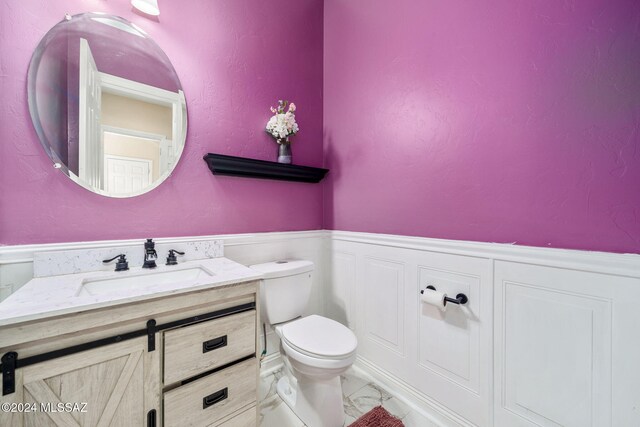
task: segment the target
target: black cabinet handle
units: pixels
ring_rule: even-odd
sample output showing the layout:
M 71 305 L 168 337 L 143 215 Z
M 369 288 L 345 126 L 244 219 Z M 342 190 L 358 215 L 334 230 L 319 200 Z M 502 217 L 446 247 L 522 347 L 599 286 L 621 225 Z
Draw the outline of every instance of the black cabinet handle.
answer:
M 215 338 L 208 341 L 203 342 L 203 353 L 205 353 L 219 348 L 224 347 L 227 345 L 227 335 Z
M 207 396 L 203 398 L 203 409 L 205 409 L 228 398 L 228 389 L 226 386 L 225 388 Z
M 156 411 L 154 408 L 147 413 L 147 427 L 156 427 Z

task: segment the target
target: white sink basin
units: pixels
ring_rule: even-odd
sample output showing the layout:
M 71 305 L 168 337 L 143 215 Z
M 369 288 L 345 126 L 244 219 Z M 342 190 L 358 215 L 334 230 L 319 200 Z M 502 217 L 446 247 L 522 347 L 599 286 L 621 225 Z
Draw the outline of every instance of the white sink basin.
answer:
M 205 277 L 216 276 L 214 273 L 202 267 L 193 267 L 176 270 L 162 271 L 147 271 L 134 273 L 121 277 L 89 279 L 83 280 L 82 284 L 76 296 L 84 296 L 89 295 L 93 296 L 132 290 L 150 288 L 157 286 L 190 282 L 194 282 Z

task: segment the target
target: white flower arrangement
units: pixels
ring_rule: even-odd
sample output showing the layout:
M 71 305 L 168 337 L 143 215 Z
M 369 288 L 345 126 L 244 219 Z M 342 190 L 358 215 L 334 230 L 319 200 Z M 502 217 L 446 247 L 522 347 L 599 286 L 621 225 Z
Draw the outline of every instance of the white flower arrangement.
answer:
M 279 100 L 277 108 L 271 107 L 270 110 L 274 114 L 269 120 L 266 126 L 266 130 L 271 136 L 275 138 L 278 144 L 288 144 L 289 142 L 288 138 L 294 135 L 298 132 L 299 128 L 295 118 L 296 105 L 285 100 Z

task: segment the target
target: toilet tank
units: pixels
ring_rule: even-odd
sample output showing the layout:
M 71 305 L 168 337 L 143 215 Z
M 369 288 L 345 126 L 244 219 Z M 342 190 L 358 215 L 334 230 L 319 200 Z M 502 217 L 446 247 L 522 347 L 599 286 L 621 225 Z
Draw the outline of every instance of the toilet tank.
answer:
M 291 320 L 302 315 L 309 301 L 312 283 L 312 273 L 314 266 L 313 262 L 306 260 L 283 260 L 249 266 L 253 269 L 261 273 L 263 277 L 260 288 L 261 309 L 263 321 L 272 325 Z

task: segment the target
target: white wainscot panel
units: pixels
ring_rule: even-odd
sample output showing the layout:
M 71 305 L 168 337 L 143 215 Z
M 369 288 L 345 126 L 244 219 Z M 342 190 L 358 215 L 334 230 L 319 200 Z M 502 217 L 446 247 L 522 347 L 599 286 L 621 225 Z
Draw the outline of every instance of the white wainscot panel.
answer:
M 639 361 L 640 352 L 635 325 L 639 324 L 638 305 L 640 301 L 640 282 L 632 278 L 498 261 L 496 265 L 495 316 L 495 414 L 497 426 L 554 426 L 572 427 L 595 426 L 640 426 L 640 392 L 638 368 L 630 368 Z
M 480 316 L 480 280 L 478 276 L 466 275 L 423 267 L 418 267 L 420 290 L 430 285 L 453 298 L 459 293 L 464 293 L 470 299 L 466 305 L 447 304 L 447 308 L 444 312 L 432 305 L 421 303 L 419 309 L 418 339 L 419 363 L 422 368 L 432 371 L 466 388 L 475 393 L 479 393 L 479 382 L 480 326 L 477 320 Z
M 392 261 L 365 256 L 363 261 L 364 275 L 364 327 L 367 338 L 402 355 L 404 354 L 404 264 Z
M 327 290 L 328 294 L 326 311 L 329 317 L 346 325 L 355 330 L 356 326 L 355 315 L 355 304 L 356 300 L 355 296 L 356 276 L 356 257 L 354 253 L 340 252 L 333 252 L 331 258 L 331 279 L 329 282 Z
M 429 252 L 417 252 L 415 283 L 409 296 L 416 304 L 407 303 L 406 307 L 411 307 L 411 334 L 417 338 L 410 346 L 416 355 L 416 361 L 407 382 L 456 414 L 465 418 L 464 426 L 469 422 L 477 426 L 491 426 L 490 398 L 491 394 L 491 382 L 492 290 L 491 261 L 487 259 Z M 420 291 L 431 285 L 453 299 L 459 293 L 463 293 L 469 298 L 466 305 L 447 304 L 446 311 L 420 301 Z
M 610 301 L 586 298 L 578 295 L 568 295 L 550 290 L 538 289 L 507 282 L 505 286 L 505 355 L 503 369 L 505 373 L 504 390 L 505 408 L 539 425 L 578 427 L 603 424 L 608 417 L 610 409 L 608 404 L 594 404 L 595 396 L 609 396 L 611 338 Z

